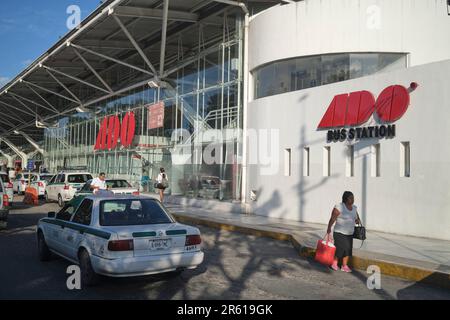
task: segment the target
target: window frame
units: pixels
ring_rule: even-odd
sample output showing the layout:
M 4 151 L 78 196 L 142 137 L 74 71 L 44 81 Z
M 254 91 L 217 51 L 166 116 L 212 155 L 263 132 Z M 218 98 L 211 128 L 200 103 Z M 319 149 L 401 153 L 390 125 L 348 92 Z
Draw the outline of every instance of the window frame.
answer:
M 76 211 L 76 207 L 71 204 L 67 204 L 55 215 L 55 219 L 62 221 L 66 221 L 67 222 L 71 221 L 72 217 Z M 59 215 L 63 213 L 63 211 L 67 210 L 67 209 L 71 207 L 73 208 L 73 212 L 72 212 L 67 220 L 65 219 L 60 218 Z
M 93 200 L 89 199 L 83 199 L 83 200 L 75 211 L 70 221 L 73 223 L 79 224 L 87 226 L 90 226 L 92 222 L 92 214 L 94 206 L 93 204 Z M 90 212 L 89 221 L 87 224 L 84 220 L 84 217 L 86 213 L 87 212 L 83 212 L 85 203 L 87 203 L 90 202 Z M 79 215 L 81 220 L 79 221 L 74 221 L 77 216 L 78 215 Z

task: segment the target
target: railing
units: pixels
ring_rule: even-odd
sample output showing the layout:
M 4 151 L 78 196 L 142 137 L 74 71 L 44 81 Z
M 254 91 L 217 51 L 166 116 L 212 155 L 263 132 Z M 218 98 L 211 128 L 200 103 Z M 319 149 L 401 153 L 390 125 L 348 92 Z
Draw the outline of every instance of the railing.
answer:
M 238 128 L 238 123 L 239 107 L 235 106 L 235 107 L 228 108 L 223 110 L 219 109 L 211 111 L 206 116 L 196 128 L 189 138 L 187 140 L 175 145 L 182 146 L 191 145 L 194 140 L 198 135 L 199 133 L 213 128 L 207 123 L 213 121 L 215 124 L 214 128 L 219 128 L 218 127 L 218 121 L 227 120 L 227 124 L 222 129 Z

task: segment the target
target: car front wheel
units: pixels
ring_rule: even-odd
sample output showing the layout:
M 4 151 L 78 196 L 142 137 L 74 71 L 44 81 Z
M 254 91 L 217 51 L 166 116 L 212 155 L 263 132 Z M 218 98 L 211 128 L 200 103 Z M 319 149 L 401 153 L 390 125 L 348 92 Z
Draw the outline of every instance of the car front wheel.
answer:
M 44 236 L 42 232 L 39 232 L 38 235 L 38 252 L 39 260 L 42 261 L 49 261 L 51 258 L 51 253 L 46 243 Z
M 99 281 L 99 275 L 95 273 L 94 269 L 92 267 L 91 261 L 89 255 L 89 253 L 85 250 L 84 250 L 80 253 L 79 260 L 80 267 L 81 273 L 81 280 L 82 286 L 95 286 Z

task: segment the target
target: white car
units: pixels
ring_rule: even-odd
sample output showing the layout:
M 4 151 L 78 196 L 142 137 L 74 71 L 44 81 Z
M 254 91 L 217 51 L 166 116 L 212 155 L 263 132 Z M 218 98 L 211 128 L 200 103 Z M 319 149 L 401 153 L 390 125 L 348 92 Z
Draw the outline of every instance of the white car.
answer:
M 8 196 L 8 200 L 10 205 L 12 205 L 13 201 L 14 193 L 13 184 L 10 179 L 9 174 L 5 172 L 0 172 L 0 177 L 3 183 L 5 189 Z
M 49 182 L 55 175 L 53 174 L 46 173 L 42 173 L 40 174 L 36 174 L 32 176 L 31 181 L 31 187 L 35 188 L 37 190 L 39 198 L 40 197 L 44 197 L 45 195 L 46 187 Z
M 74 197 L 75 193 L 81 189 L 87 181 L 92 179 L 92 175 L 87 172 L 60 172 L 51 179 L 47 185 L 44 194 L 46 201 L 57 201 L 60 207 L 64 206 L 65 202 L 70 201 Z
M 34 173 L 18 173 L 13 183 L 13 191 L 20 195 L 20 194 L 24 194 L 29 182 L 30 177 L 30 175 L 32 180 L 35 175 Z
M 132 187 L 130 183 L 123 179 L 105 179 L 106 185 L 111 192 L 118 195 L 140 195 L 138 188 Z M 76 192 L 75 196 L 87 196 L 93 194 L 93 190 L 91 190 L 91 186 L 92 180 L 90 180 L 79 190 L 81 191 Z
M 178 273 L 185 269 L 194 269 L 203 262 L 204 254 L 201 248 L 201 238 L 199 229 L 178 223 L 166 210 L 157 199 L 143 196 L 91 195 L 91 196 L 75 198 L 56 214 L 52 212 L 48 212 L 48 217 L 39 220 L 37 228 L 38 252 L 40 260 L 45 261 L 51 259 L 51 252 L 80 265 L 82 285 L 95 285 L 98 281 L 98 274 L 115 277 L 139 276 L 167 272 Z

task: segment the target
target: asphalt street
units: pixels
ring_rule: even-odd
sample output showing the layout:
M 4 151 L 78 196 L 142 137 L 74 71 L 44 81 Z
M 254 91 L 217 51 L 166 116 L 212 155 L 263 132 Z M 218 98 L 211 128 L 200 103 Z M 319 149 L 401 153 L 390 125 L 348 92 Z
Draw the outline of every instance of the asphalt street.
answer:
M 40 262 L 37 257 L 35 230 L 38 219 L 44 217 L 48 211 L 57 211 L 59 207 L 53 203 L 30 207 L 16 202 L 10 213 L 8 229 L 0 231 L 0 299 L 232 299 L 262 299 L 266 300 L 283 299 L 450 299 L 450 291 L 385 276 L 381 277 L 381 290 L 368 290 L 366 283 L 368 274 L 361 271 L 355 271 L 349 275 L 341 271 L 335 272 L 310 260 L 299 257 L 290 243 L 201 227 L 205 260 L 196 270 L 188 270 L 177 276 L 166 274 L 129 278 L 103 278 L 99 286 L 70 291 L 66 285 L 68 275 L 66 270 L 70 263 L 60 258 L 55 258 L 48 262 Z M 22 198 L 16 196 L 17 202 Z

